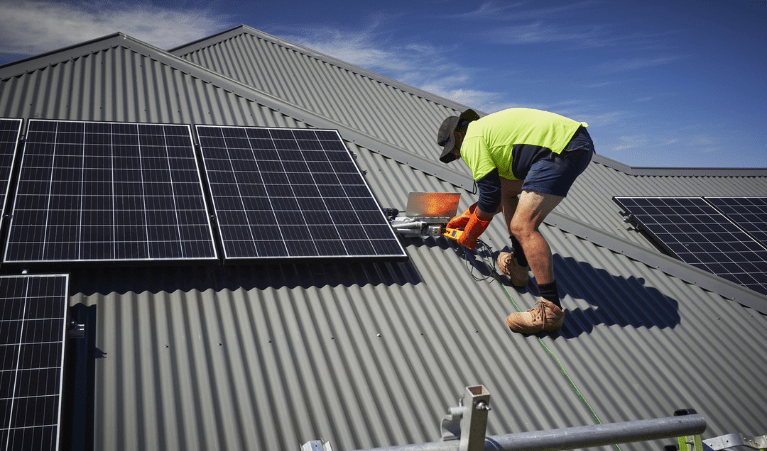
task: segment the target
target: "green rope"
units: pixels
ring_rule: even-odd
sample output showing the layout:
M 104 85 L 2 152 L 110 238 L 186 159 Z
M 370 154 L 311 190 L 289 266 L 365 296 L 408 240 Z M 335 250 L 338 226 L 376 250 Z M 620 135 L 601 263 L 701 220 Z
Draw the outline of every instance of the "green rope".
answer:
M 569 375 L 559 359 L 544 342 L 540 337 L 537 337 L 538 341 L 543 347 L 549 355 L 553 357 L 559 367 L 561 373 L 567 380 L 583 404 L 587 407 L 598 424 L 603 424 L 594 410 Z M 491 273 L 495 273 L 495 266 L 492 257 L 492 249 L 487 244 L 482 243 L 489 252 L 490 258 L 486 259 L 490 267 Z M 505 284 L 501 283 L 501 285 L 514 306 L 518 312 L 522 312 Z M 622 451 L 618 444 L 614 445 L 617 451 Z

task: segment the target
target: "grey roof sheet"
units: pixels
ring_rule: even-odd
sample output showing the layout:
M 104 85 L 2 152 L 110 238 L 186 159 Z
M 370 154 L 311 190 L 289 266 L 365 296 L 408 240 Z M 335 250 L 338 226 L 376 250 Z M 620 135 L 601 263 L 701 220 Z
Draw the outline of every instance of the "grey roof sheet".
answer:
M 763 355 L 767 334 L 767 317 L 646 266 L 552 228 L 545 234 L 557 251 L 557 274 L 570 319 L 561 333 L 541 338 L 511 334 L 502 319 L 517 305 L 527 309 L 536 299 L 531 291 L 519 292 L 500 282 L 476 282 L 454 248 L 435 242 L 409 244 L 410 263 L 319 266 L 311 265 L 153 270 L 76 272 L 72 301 L 96 308 L 96 346 L 105 356 L 95 362 L 95 443 L 97 449 L 185 448 L 190 449 L 289 449 L 311 439 L 324 438 L 341 450 L 438 440 L 438 421 L 466 385 L 482 383 L 490 390 L 492 407 L 487 433 L 499 434 L 584 425 L 607 422 L 669 416 L 676 408 L 693 407 L 708 420 L 707 437 L 736 431 L 760 435 L 767 415 L 762 363 L 750 357 Z M 645 443 L 623 449 L 647 449 Z
M 87 320 L 89 347 L 81 344 L 76 376 L 91 380 L 92 398 L 76 396 L 75 403 L 92 409 L 92 424 L 73 419 L 73 429 L 92 435 L 92 449 L 295 449 L 312 438 L 330 440 L 335 451 L 438 440 L 438 422 L 467 385 L 483 383 L 491 393 L 490 435 L 590 424 L 663 417 L 682 407 L 693 407 L 709 421 L 704 438 L 734 432 L 755 435 L 767 434 L 767 380 L 767 315 L 721 296 L 718 285 L 701 285 L 675 261 L 655 262 L 656 253 L 613 231 L 606 187 L 644 182 L 594 162 L 576 193 L 541 230 L 556 253 L 556 273 L 569 318 L 562 332 L 539 337 L 511 334 L 502 319 L 517 306 L 525 310 L 536 301 L 535 286 L 519 292 L 503 278 L 480 280 L 489 271 L 484 259 L 468 258 L 445 240 L 405 240 L 409 262 L 326 265 L 219 266 L 74 269 L 71 276 L 71 303 L 82 321 Z M 121 35 L 115 35 L 0 69 L 0 115 L 9 117 L 287 126 L 326 126 L 305 120 L 317 117 L 243 84 Z M 340 130 L 381 205 L 402 208 L 410 191 L 456 191 L 452 183 L 359 143 L 364 134 L 344 125 Z M 496 252 L 508 243 L 502 222 L 497 218 L 483 238 Z M 740 192 L 739 179 L 720 180 L 722 191 Z M 595 225 L 596 236 L 573 232 L 579 223 Z M 658 447 L 667 442 L 621 446 L 629 451 Z M 594 222 L 575 214 L 580 208 L 602 218 Z M 465 208 L 473 196 L 461 189 Z M 668 178 L 669 192 L 682 182 Z M 587 201 L 590 192 L 599 202 Z

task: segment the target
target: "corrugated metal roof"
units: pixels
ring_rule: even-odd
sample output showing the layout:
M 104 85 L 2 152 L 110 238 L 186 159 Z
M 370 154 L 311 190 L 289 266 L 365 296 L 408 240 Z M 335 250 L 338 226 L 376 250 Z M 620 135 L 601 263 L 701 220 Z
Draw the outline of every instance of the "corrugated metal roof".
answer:
M 46 58 L 29 59 L 17 66 L 12 64 L 0 67 L 0 116 L 9 117 L 107 121 L 209 124 L 228 123 L 239 125 L 267 124 L 271 126 L 300 127 L 302 122 L 281 114 L 253 100 L 237 94 L 228 86 L 212 86 L 209 80 L 200 78 L 202 69 L 180 62 L 174 66 L 168 65 L 160 51 L 141 44 L 120 34 L 114 34 L 83 46 L 79 55 L 71 54 L 76 49 L 70 48 L 67 55 L 52 54 Z
M 439 436 L 439 421 L 467 385 L 484 384 L 491 393 L 490 435 L 583 425 L 609 422 L 669 416 L 676 408 L 693 407 L 709 421 L 704 438 L 735 432 L 751 435 L 767 434 L 766 316 L 680 278 L 674 267 L 658 269 L 621 252 L 622 235 L 607 248 L 554 225 L 541 226 L 555 253 L 556 273 L 569 319 L 561 332 L 540 337 L 512 334 L 502 320 L 516 307 L 528 309 L 536 299 L 534 288 L 518 292 L 503 279 L 476 280 L 489 273 L 484 260 L 465 259 L 460 249 L 442 240 L 404 240 L 410 260 L 402 263 L 104 268 L 73 269 L 71 279 L 71 303 L 81 319 L 89 319 L 90 358 L 78 353 L 77 377 L 92 378 L 92 397 L 75 396 L 74 403 L 92 409 L 92 424 L 74 419 L 73 434 L 92 434 L 92 449 L 295 449 L 310 439 L 330 440 L 335 450 L 435 441 Z M 24 71 L 9 64 L 0 68 L 0 116 L 31 118 L 208 123 L 227 125 L 319 126 L 284 113 L 298 111 L 239 83 L 122 36 L 116 35 L 85 45 L 24 62 Z M 341 131 L 380 204 L 402 209 L 410 191 L 456 191 L 450 183 L 349 140 L 350 128 Z M 571 199 L 557 210 L 612 233 L 611 219 L 592 222 L 573 213 L 581 208 L 605 218 L 616 213 L 607 208 L 610 184 L 644 183 L 640 179 L 594 163 Z M 501 219 L 496 219 L 483 238 L 496 252 L 508 242 Z M 721 180 L 721 191 L 741 192 L 738 179 Z M 628 451 L 660 447 L 660 443 L 620 446 Z M 690 182 L 667 178 L 667 189 Z M 473 199 L 463 190 L 462 209 Z M 600 202 L 586 202 L 592 191 Z
M 97 348 L 106 354 L 95 362 L 95 449 L 293 449 L 306 440 L 322 438 L 343 450 L 438 440 L 438 421 L 467 384 L 483 383 L 490 392 L 493 409 L 488 426 L 489 435 L 595 424 L 591 409 L 603 423 L 669 416 L 676 408 L 693 407 L 708 420 L 707 437 L 737 431 L 754 435 L 762 432 L 767 414 L 763 359 L 750 360 L 765 353 L 767 317 L 553 228 L 545 233 L 558 254 L 555 265 L 569 319 L 561 334 L 541 338 L 511 334 L 502 319 L 514 308 L 507 294 L 523 309 L 536 300 L 531 292 L 520 293 L 500 282 L 476 282 L 453 249 L 437 242 L 411 243 L 407 248 L 411 258 L 408 264 L 338 265 L 324 268 L 307 265 L 263 267 L 254 266 L 183 270 L 100 271 L 93 274 L 73 273 L 73 302 L 96 307 Z M 588 406 L 579 399 L 570 382 L 579 389 Z M 622 449 L 647 449 L 644 443 Z

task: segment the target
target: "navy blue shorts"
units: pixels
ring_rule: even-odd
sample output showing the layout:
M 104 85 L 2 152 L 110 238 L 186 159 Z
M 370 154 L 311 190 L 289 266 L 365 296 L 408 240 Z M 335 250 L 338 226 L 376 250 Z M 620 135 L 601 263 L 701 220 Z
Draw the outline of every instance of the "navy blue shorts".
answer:
M 590 162 L 595 151 L 593 143 L 585 127 L 580 127 L 561 154 L 551 153 L 532 164 L 523 182 L 522 189 L 546 194 L 550 194 L 565 197 L 575 180 L 586 168 Z

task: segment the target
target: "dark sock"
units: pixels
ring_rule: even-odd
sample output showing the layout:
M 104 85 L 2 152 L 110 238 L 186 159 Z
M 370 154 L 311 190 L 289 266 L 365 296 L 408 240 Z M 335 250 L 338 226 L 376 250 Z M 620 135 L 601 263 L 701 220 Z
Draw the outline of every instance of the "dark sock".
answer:
M 520 266 L 524 267 L 528 266 L 527 260 L 521 245 L 515 237 L 514 235 L 510 235 L 512 245 L 512 249 L 515 258 L 517 262 Z
M 546 299 L 546 300 L 550 301 L 556 305 L 561 308 L 560 300 L 555 280 L 550 283 L 546 284 L 539 284 L 538 286 L 541 297 Z

